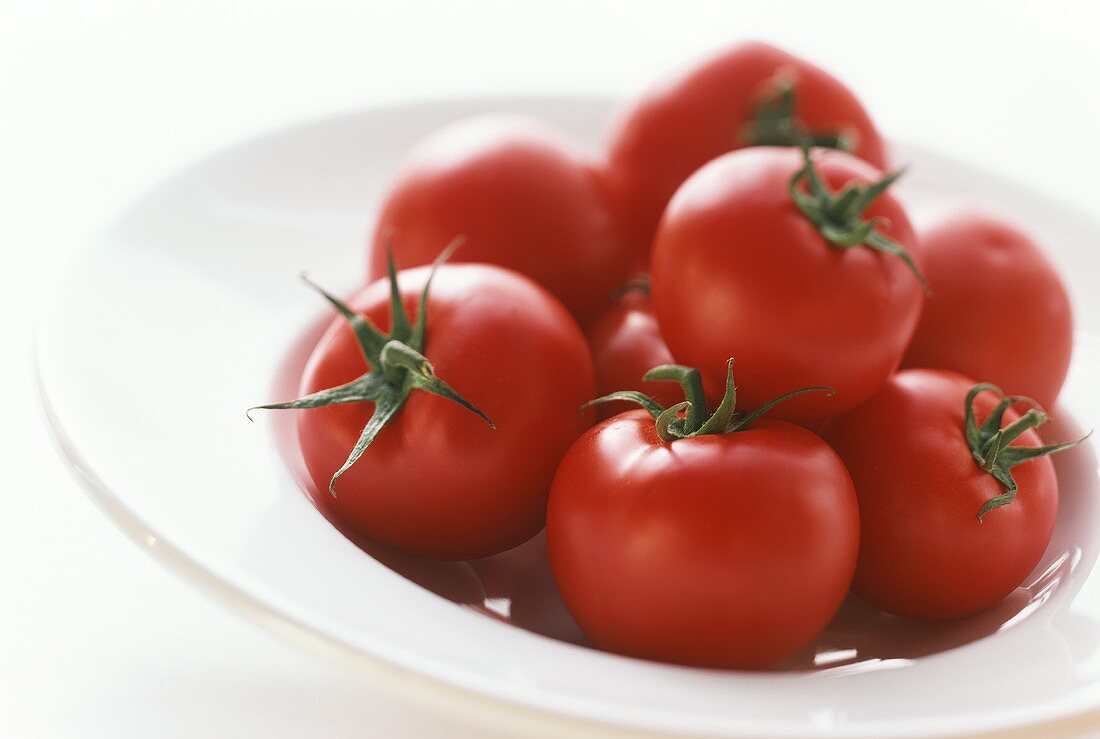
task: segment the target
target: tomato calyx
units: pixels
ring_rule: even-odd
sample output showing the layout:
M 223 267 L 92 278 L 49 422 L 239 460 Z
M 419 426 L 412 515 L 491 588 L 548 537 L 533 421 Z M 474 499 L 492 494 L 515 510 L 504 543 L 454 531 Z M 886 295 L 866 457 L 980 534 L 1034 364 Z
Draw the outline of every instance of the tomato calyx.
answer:
M 1014 447 L 1009 445 L 1027 430 L 1035 428 L 1049 421 L 1049 417 L 1035 401 L 1025 396 L 1006 396 L 1000 388 L 990 383 L 979 383 L 971 388 L 965 399 L 965 436 L 972 455 L 979 467 L 991 475 L 1004 487 L 1006 491 L 985 502 L 977 514 L 979 522 L 991 510 L 1011 503 L 1017 495 L 1018 486 L 1011 472 L 1012 468 L 1029 460 L 1071 448 L 1079 444 L 1090 436 L 1091 432 L 1077 440 L 1037 447 Z M 974 405 L 976 399 L 983 392 L 993 392 L 1001 400 L 979 427 Z M 1020 403 L 1025 403 L 1031 407 L 1015 421 L 1002 428 L 1004 416 L 1008 409 Z
M 814 165 L 809 146 L 804 143 L 801 147 L 805 164 L 789 181 L 790 196 L 802 214 L 813 224 L 827 241 L 840 248 L 863 246 L 900 258 L 920 283 L 926 294 L 931 294 L 930 286 L 914 260 L 905 248 L 877 230 L 882 218 L 863 219 L 863 212 L 898 179 L 904 174 L 904 169 L 897 170 L 869 185 L 850 183 L 838 192 L 830 192 L 820 177 Z M 799 185 L 806 180 L 808 191 L 804 191 Z
M 616 300 L 635 292 L 645 296 L 649 296 L 651 291 L 651 280 L 649 275 L 645 273 L 638 273 L 630 276 L 618 287 L 611 294 L 611 299 Z
M 248 410 L 271 409 L 307 409 L 359 402 L 374 402 L 374 410 L 345 462 L 334 474 L 329 483 L 329 492 L 335 497 L 335 482 L 355 464 L 379 433 L 401 410 L 410 394 L 415 390 L 424 391 L 455 402 L 483 419 L 491 428 L 496 428 L 488 417 L 437 376 L 431 363 L 422 353 L 426 339 L 427 301 L 432 280 L 437 270 L 462 243 L 457 238 L 435 260 L 419 298 L 416 323 L 411 323 L 404 307 L 397 280 L 397 270 L 391 253 L 387 254 L 391 312 L 391 329 L 388 335 L 381 332 L 363 316 L 304 276 L 303 280 L 321 294 L 348 322 L 369 368 L 367 372 L 350 382 L 290 401 L 257 406 Z
M 757 419 L 777 405 L 793 397 L 810 392 L 827 392 L 830 396 L 835 393 L 834 388 L 823 386 L 804 387 L 784 394 L 747 413 L 736 410 L 736 387 L 733 377 L 733 359 L 728 359 L 725 392 L 719 404 L 713 412 L 709 411 L 701 376 L 697 369 L 681 365 L 670 364 L 654 367 L 643 376 L 643 382 L 668 381 L 680 383 L 684 391 L 686 400 L 666 408 L 645 393 L 631 390 L 615 392 L 588 402 L 582 406 L 581 411 L 596 404 L 617 401 L 636 402 L 654 417 L 658 437 L 664 442 L 669 443 L 676 440 L 704 435 L 735 433 L 749 428 Z
M 753 120 L 747 125 L 743 135 L 745 143 L 750 146 L 799 146 L 805 143 L 814 146 L 852 152 L 854 147 L 851 137 L 840 131 L 810 131 L 803 128 L 795 118 L 795 82 L 788 77 L 780 75 L 773 79 L 770 90 L 756 103 Z

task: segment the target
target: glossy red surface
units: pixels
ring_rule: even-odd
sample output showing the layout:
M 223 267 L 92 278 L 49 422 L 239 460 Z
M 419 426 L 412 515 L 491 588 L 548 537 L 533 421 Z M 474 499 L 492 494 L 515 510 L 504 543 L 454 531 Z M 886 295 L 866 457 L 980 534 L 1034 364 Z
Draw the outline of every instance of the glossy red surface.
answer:
M 924 296 L 918 280 L 901 259 L 863 246 L 842 248 L 829 243 L 795 205 L 788 190 L 791 177 L 804 165 L 801 151 L 788 148 L 757 147 L 726 154 L 695 173 L 671 200 L 655 239 L 652 264 L 653 304 L 663 336 L 677 362 L 700 369 L 712 395 L 721 395 L 727 358 L 735 358 L 741 408 L 754 408 L 790 390 L 808 386 L 829 386 L 837 390 L 833 398 L 821 393 L 808 394 L 781 405 L 771 415 L 803 422 L 826 417 L 857 405 L 876 391 L 899 363 L 916 326 Z M 882 173 L 848 154 L 818 150 L 814 155 L 817 170 L 830 189 L 836 190 L 851 182 L 867 184 L 879 179 Z M 881 218 L 880 231 L 909 250 L 919 264 L 920 257 L 910 223 L 901 204 L 887 191 L 865 211 L 866 218 Z
M 902 363 L 906 367 L 928 367 L 949 369 L 999 385 L 1006 393 L 1027 395 L 1052 409 L 1068 372 L 1073 344 L 1073 319 L 1069 297 L 1063 281 L 1040 247 L 1027 235 L 1007 223 L 979 213 L 961 212 L 932 224 L 919 234 L 924 269 L 934 291 L 926 302 L 916 333 Z
M 843 132 L 855 145 L 854 153 L 879 168 L 887 166 L 886 145 L 860 102 L 846 86 L 819 67 L 770 45 L 754 41 L 726 49 L 660 83 L 619 114 L 610 136 L 608 163 L 609 178 L 626 236 L 633 250 L 644 264 L 659 217 L 673 193 L 693 172 L 716 157 L 745 145 L 745 132 L 760 98 L 781 78 L 795 85 L 795 118 L 810 130 Z
M 630 256 L 616 229 L 604 185 L 575 142 L 545 124 L 521 116 L 489 115 L 463 120 L 444 128 L 422 142 L 406 160 L 383 203 L 370 244 L 369 280 L 385 275 L 386 249 L 391 248 L 401 268 L 429 264 L 456 236 L 466 241 L 453 258 L 454 262 L 485 262 L 513 269 L 535 280 L 556 295 L 583 325 L 594 317 L 627 274 Z
M 589 430 L 568 452 L 555 478 L 546 521 L 550 563 L 565 602 L 585 633 L 600 648 L 634 656 L 700 666 L 735 668 L 767 668 L 795 655 L 820 633 L 845 598 L 855 565 L 859 526 L 854 488 L 839 458 L 819 437 L 791 423 L 763 419 L 746 431 L 661 442 L 650 415 L 640 410 L 615 417 Z
M 1036 567 L 1050 540 L 1058 510 L 1058 484 L 1050 457 L 1036 458 L 1012 469 L 1020 490 L 1014 502 L 989 511 L 979 522 L 977 515 L 984 503 L 1004 491 L 1002 485 L 977 465 L 964 436 L 964 400 L 975 381 L 949 371 L 909 370 L 898 373 L 864 405 L 827 423 L 824 433 L 851 471 L 859 501 L 861 525 L 860 557 L 852 590 L 871 604 L 898 615 L 926 619 L 951 619 L 979 613 L 1013 592 Z M 992 393 L 984 393 L 976 399 L 976 418 L 980 424 L 998 401 Z M 1018 438 L 1013 446 L 1037 446 L 1043 443 L 1031 429 Z M 1019 416 L 1011 411 L 1005 415 L 1005 426 Z
M 646 393 L 667 408 L 683 399 L 682 390 L 673 382 L 643 382 L 642 378 L 651 368 L 674 361 L 660 333 L 648 295 L 640 292 L 631 292 L 621 298 L 598 318 L 588 329 L 587 336 L 592 353 L 596 375 L 597 395 L 602 396 L 621 390 L 636 390 Z M 618 401 L 595 406 L 597 417 L 601 420 L 625 411 L 637 408 L 635 404 Z
M 373 539 L 411 553 L 445 559 L 468 559 L 493 554 L 520 544 L 542 529 L 547 494 L 556 466 L 570 444 L 587 426 L 592 416 L 577 411 L 595 392 L 589 350 L 575 321 L 549 293 L 518 274 L 487 265 L 447 265 L 437 270 L 429 299 L 425 355 L 433 363 L 437 375 L 488 416 L 496 428 L 449 400 L 417 391 L 352 468 L 337 481 L 335 498 L 327 492 L 328 482 L 353 447 L 375 406 L 367 402 L 298 411 L 298 439 L 316 488 L 315 503 Z M 347 382 L 366 372 L 367 365 L 345 319 L 336 318 L 319 341 L 302 375 L 301 395 Z M 389 285 L 379 280 L 351 298 L 349 305 L 385 331 L 389 325 Z M 416 302 L 430 268 L 403 271 L 399 276 L 402 298 L 414 321 Z

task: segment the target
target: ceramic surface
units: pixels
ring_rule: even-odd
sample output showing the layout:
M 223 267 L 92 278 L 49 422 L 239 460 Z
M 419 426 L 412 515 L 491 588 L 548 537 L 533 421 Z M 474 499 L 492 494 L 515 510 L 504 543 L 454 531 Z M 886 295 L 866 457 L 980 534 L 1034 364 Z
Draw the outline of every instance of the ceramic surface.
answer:
M 991 612 L 963 621 L 931 627 L 891 619 L 851 599 L 813 648 L 779 670 L 762 674 L 696 670 L 628 659 L 591 650 L 556 598 L 539 538 L 507 554 L 473 563 L 443 564 L 415 560 L 345 536 L 315 510 L 305 493 L 287 418 L 266 415 L 249 424 L 243 409 L 288 393 L 321 322 L 329 320 L 324 305 L 296 279 L 304 269 L 325 286 L 350 292 L 359 283 L 372 211 L 403 153 L 422 135 L 463 115 L 500 110 L 527 112 L 547 119 L 596 147 L 611 103 L 603 99 L 564 97 L 440 101 L 353 113 L 269 134 L 214 154 L 152 190 L 132 206 L 73 264 L 39 319 L 38 370 L 47 415 L 62 452 L 85 487 L 126 533 L 161 561 L 226 603 L 287 635 L 334 654 L 359 660 L 393 686 L 527 731 L 658 732 L 737 736 L 912 735 L 998 729 L 1054 721 L 1100 708 L 1100 579 L 1092 572 L 1097 553 L 1097 462 L 1091 443 L 1055 458 L 1063 498 L 1055 535 L 1043 561 L 1021 589 Z M 896 158 L 912 165 L 899 189 L 919 222 L 928 212 L 960 201 L 1006 212 L 1048 244 L 1071 284 L 1079 322 L 1074 364 L 1049 438 L 1066 438 L 1100 421 L 1100 391 L 1090 383 L 1100 373 L 1100 303 L 1091 287 L 1100 282 L 1100 223 L 1036 192 L 921 149 L 899 145 Z

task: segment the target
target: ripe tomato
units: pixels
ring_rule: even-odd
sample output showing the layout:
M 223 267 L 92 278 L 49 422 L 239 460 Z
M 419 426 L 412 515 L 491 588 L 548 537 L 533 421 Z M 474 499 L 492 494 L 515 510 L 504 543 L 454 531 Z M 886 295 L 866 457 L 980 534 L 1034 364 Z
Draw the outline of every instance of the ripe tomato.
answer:
M 1047 418 L 1036 409 L 1019 416 L 996 389 L 947 370 L 901 370 L 865 404 L 827 422 L 823 433 L 847 465 L 857 490 L 861 527 L 860 554 L 853 585 L 854 593 L 883 610 L 910 618 L 941 620 L 971 615 L 992 606 L 1016 588 L 1038 563 L 1049 541 L 1057 513 L 1058 485 L 1050 459 L 1025 450 L 1036 447 L 1044 454 L 1067 446 L 1039 447 L 1039 436 L 1032 428 Z M 978 458 L 989 459 L 991 439 L 999 428 L 1016 430 L 1000 436 L 1001 449 L 985 470 Z
M 902 249 L 912 251 L 914 236 L 904 209 L 882 186 L 889 183 L 874 168 L 843 152 L 817 151 L 810 167 L 808 156 L 792 148 L 757 147 L 727 154 L 711 162 L 687 180 L 670 202 L 653 244 L 652 297 L 662 334 L 677 361 L 697 366 L 720 367 L 725 358 L 736 353 L 745 407 L 755 407 L 788 388 L 823 383 L 836 389 L 835 397 L 809 396 L 797 398 L 776 411 L 780 417 L 805 421 L 822 418 L 857 405 L 878 389 L 899 363 L 918 320 L 923 297 L 918 268 Z M 721 392 L 721 374 L 704 375 L 711 392 Z M 810 194 L 800 189 L 803 178 L 815 183 Z M 797 178 L 800 204 L 793 197 Z
M 595 368 L 597 393 L 602 396 L 621 389 L 637 390 L 648 393 L 663 405 L 670 405 L 676 401 L 675 388 L 667 383 L 642 382 L 642 378 L 652 367 L 672 363 L 672 357 L 659 332 L 647 289 L 632 289 L 625 293 L 588 328 L 587 336 Z M 631 408 L 626 402 L 613 402 L 596 406 L 597 418 L 605 419 Z
M 459 261 L 497 264 L 523 273 L 553 292 L 584 324 L 606 304 L 609 294 L 624 280 L 629 264 L 629 254 L 617 233 L 603 183 L 573 141 L 542 123 L 521 117 L 496 115 L 471 118 L 448 126 L 423 142 L 404 164 L 381 209 L 370 248 L 369 277 L 373 280 L 385 275 L 385 254 L 390 245 L 398 262 L 409 267 L 431 263 L 450 240 L 463 235 L 467 242 L 458 255 Z
M 813 143 L 846 149 L 879 168 L 886 167 L 886 146 L 868 115 L 851 91 L 824 70 L 765 43 L 745 43 L 722 51 L 654 88 L 620 115 L 609 142 L 609 179 L 629 242 L 639 256 L 648 254 L 654 229 L 669 198 L 688 176 L 712 159 L 737 148 L 752 145 L 795 145 L 799 127 L 813 137 Z
M 392 321 L 391 288 L 384 279 L 367 286 L 349 301 L 355 332 L 345 318 L 336 319 L 319 341 L 300 381 L 303 400 L 268 407 L 311 408 L 298 415 L 298 434 L 305 462 L 318 490 L 314 503 L 379 542 L 419 555 L 441 559 L 469 559 L 497 553 L 525 541 L 542 529 L 550 481 L 563 454 L 590 421 L 576 411 L 594 392 L 593 366 L 582 332 L 562 305 L 545 290 L 518 274 L 488 265 L 441 266 L 433 281 L 423 310 L 416 303 L 429 278 L 429 267 L 400 272 L 398 304 L 416 317 L 426 313 L 425 339 L 419 349 L 407 317 Z M 367 337 L 366 345 L 357 334 L 374 332 L 366 323 L 390 328 L 396 341 Z M 377 434 L 355 462 L 348 455 L 367 435 L 368 424 Z M 389 420 L 378 432 L 376 422 Z
M 1046 408 L 1052 408 L 1067 374 L 1072 350 L 1073 326 L 1071 305 L 1063 282 L 1038 245 L 1022 232 L 995 218 L 971 212 L 961 212 L 937 222 L 921 234 L 921 254 L 926 274 L 934 286 L 902 366 L 942 368 L 989 380 L 1009 392 L 1029 395 Z M 990 310 L 1005 310 L 1006 320 L 990 320 Z
M 774 665 L 805 648 L 829 621 L 847 592 L 856 561 L 859 523 L 854 488 L 842 462 L 823 440 L 806 429 L 786 422 L 736 414 L 731 376 L 723 402 L 709 419 L 696 372 L 680 366 L 658 367 L 647 377 L 668 379 L 678 372 L 692 401 L 664 409 L 638 393 L 612 394 L 613 399 L 633 398 L 650 410 L 625 412 L 592 428 L 569 449 L 554 479 L 546 520 L 550 563 L 565 604 L 588 637 L 599 648 L 638 657 L 699 666 L 755 669 Z

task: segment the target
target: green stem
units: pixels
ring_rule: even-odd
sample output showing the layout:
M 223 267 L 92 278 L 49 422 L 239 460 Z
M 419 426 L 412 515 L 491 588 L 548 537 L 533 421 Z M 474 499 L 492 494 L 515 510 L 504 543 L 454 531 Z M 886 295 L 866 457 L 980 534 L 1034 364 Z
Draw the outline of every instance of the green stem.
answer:
M 650 370 L 643 377 L 643 381 L 673 381 L 679 383 L 687 399 L 666 409 L 646 394 L 635 391 L 619 391 L 590 401 L 582 406 L 581 411 L 595 404 L 617 401 L 635 402 L 646 409 L 654 419 L 657 434 L 662 442 L 670 443 L 676 440 L 705 435 L 723 434 L 746 430 L 762 415 L 781 402 L 804 393 L 821 391 L 833 394 L 833 389 L 826 387 L 809 387 L 789 392 L 746 414 L 738 413 L 736 409 L 736 387 L 733 376 L 733 358 L 727 361 L 726 383 L 723 398 L 713 413 L 709 412 L 700 374 L 696 369 L 680 365 L 661 365 Z
M 829 191 L 816 169 L 808 145 L 802 145 L 804 165 L 791 179 L 788 186 L 791 199 L 799 210 L 817 229 L 828 242 L 839 248 L 850 248 L 862 246 L 899 258 L 918 280 L 926 294 L 931 294 L 930 286 L 915 261 L 906 249 L 877 230 L 883 220 L 876 218 L 864 219 L 864 211 L 902 175 L 905 170 L 898 170 L 869 185 L 851 183 L 837 193 Z M 802 187 L 803 181 L 808 186 L 805 192 Z
M 683 426 L 683 420 L 679 415 L 681 411 L 690 411 L 692 404 L 688 401 L 683 401 L 672 406 L 660 413 L 655 420 L 655 426 L 658 437 L 664 442 L 668 443 L 676 439 L 686 437 Z
M 707 413 L 706 397 L 701 376 L 698 370 L 681 365 L 660 365 L 649 370 L 643 377 L 643 381 L 652 382 L 665 381 L 676 382 L 683 388 L 688 405 L 685 417 L 685 427 L 688 433 L 692 433 L 702 426 Z
M 639 273 L 630 277 L 611 293 L 612 300 L 617 300 L 632 292 L 637 292 L 647 296 L 650 294 L 650 275 L 643 273 Z
M 1010 446 L 1023 433 L 1049 421 L 1047 414 L 1032 400 L 1023 396 L 1006 396 L 995 384 L 981 383 L 969 389 L 964 402 L 964 434 L 972 456 L 980 468 L 989 474 L 1001 484 L 1005 491 L 984 503 L 976 515 L 980 522 L 990 511 L 1013 502 L 1018 492 L 1018 484 L 1011 472 L 1014 467 L 1032 459 L 1069 449 L 1083 442 L 1091 433 L 1072 441 L 1037 447 Z M 979 427 L 976 416 L 976 401 L 978 396 L 986 392 L 994 393 L 1000 400 Z M 1004 416 L 1008 409 L 1020 402 L 1033 406 L 1016 420 L 1002 428 Z
M 454 402 L 479 417 L 491 427 L 496 428 L 486 415 L 438 377 L 430 361 L 422 354 L 426 339 L 427 307 L 430 285 L 438 269 L 462 242 L 457 238 L 443 252 L 433 265 L 420 295 L 416 323 L 412 323 L 404 306 L 398 283 L 398 276 L 392 253 L 387 254 L 387 276 L 390 288 L 391 329 L 388 335 L 382 333 L 364 317 L 304 277 L 345 319 L 353 331 L 367 366 L 367 372 L 349 383 L 286 402 L 258 406 L 253 409 L 309 409 L 349 403 L 365 402 L 374 404 L 373 412 L 344 463 L 332 476 L 328 489 L 335 496 L 336 481 L 355 464 L 381 431 L 396 417 L 413 391 L 424 391 Z
M 807 143 L 813 146 L 835 149 L 849 152 L 853 150 L 852 140 L 840 131 L 807 130 L 796 120 L 796 87 L 793 80 L 785 76 L 777 76 L 772 80 L 771 87 L 756 105 L 753 118 L 748 124 L 743 134 L 744 143 L 749 146 L 798 146 Z

